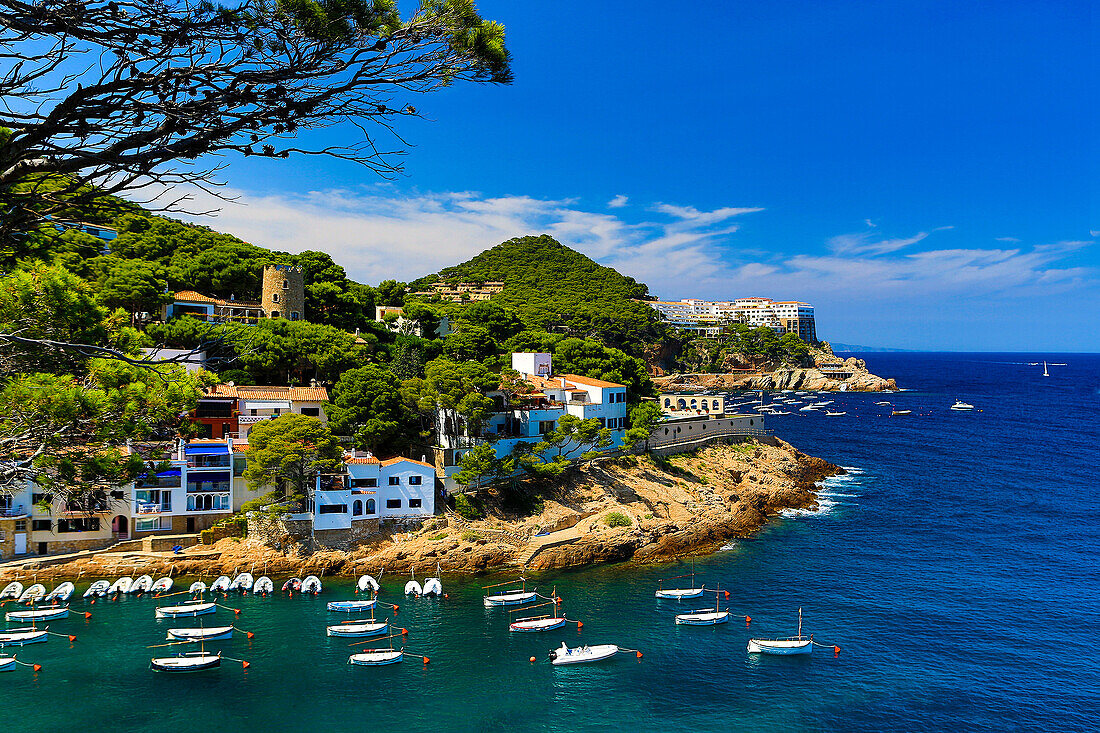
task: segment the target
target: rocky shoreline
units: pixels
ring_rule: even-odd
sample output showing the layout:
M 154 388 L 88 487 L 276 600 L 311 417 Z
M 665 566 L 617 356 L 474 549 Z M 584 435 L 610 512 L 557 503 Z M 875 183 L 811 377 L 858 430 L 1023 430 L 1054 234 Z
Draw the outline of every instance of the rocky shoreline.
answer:
M 537 572 L 612 562 L 656 563 L 716 551 L 731 540 L 750 536 L 783 509 L 816 507 L 815 487 L 826 477 L 844 473 L 842 468 L 805 454 L 780 439 L 768 436 L 737 443 L 722 443 L 666 459 L 641 456 L 599 459 L 578 469 L 552 487 L 527 496 L 523 511 L 514 510 L 515 494 L 491 492 L 482 499 L 486 517 L 471 522 L 451 513 L 433 518 L 414 532 L 384 532 L 352 549 L 311 548 L 289 539 L 272 547 L 253 538 L 226 538 L 210 546 L 195 546 L 178 555 L 153 552 L 104 552 L 50 567 L 0 568 L 0 581 L 113 577 L 138 574 L 209 577 L 246 571 L 280 577 L 313 574 L 321 576 L 392 573 L 425 575 L 439 566 L 445 574 L 477 574 L 512 568 L 518 571 Z
M 830 363 L 824 371 L 822 363 L 813 367 L 778 367 L 758 373 L 685 373 L 653 378 L 654 383 L 661 389 L 693 389 L 713 391 L 742 390 L 788 390 L 877 392 L 896 391 L 898 387 L 894 379 L 880 377 L 868 371 L 864 361 L 853 357 L 839 363 Z M 838 378 L 838 373 L 851 374 L 844 378 Z

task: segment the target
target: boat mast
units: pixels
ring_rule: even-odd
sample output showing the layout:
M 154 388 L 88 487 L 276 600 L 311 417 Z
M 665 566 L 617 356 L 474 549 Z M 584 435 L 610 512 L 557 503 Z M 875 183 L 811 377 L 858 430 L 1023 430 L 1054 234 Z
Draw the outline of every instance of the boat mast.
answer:
M 801 639 L 802 617 L 802 607 L 799 608 L 798 627 L 798 638 Z

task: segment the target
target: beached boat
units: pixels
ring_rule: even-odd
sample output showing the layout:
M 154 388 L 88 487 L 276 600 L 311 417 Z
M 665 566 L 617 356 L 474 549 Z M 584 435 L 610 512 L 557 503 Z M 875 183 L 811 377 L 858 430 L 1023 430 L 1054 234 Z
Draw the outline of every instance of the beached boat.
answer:
M 190 628 L 175 628 L 167 630 L 167 640 L 204 641 L 211 640 L 228 639 L 232 637 L 234 628 L 233 626 L 226 626 L 222 627 Z
M 52 607 L 21 611 L 12 611 L 5 614 L 6 621 L 28 621 L 32 622 L 45 621 L 67 618 L 69 614 L 69 610 L 68 606 L 63 606 L 59 607 Z
M 95 597 L 102 597 L 107 595 L 111 586 L 110 582 L 105 580 L 97 580 L 87 589 L 83 595 L 84 598 Z
M 274 587 L 272 580 L 266 576 L 262 576 L 253 584 L 252 591 L 254 595 L 265 595 L 273 593 Z
M 376 622 L 372 620 L 362 620 L 327 626 L 326 631 L 328 636 L 337 637 L 358 638 L 382 635 L 388 632 L 389 626 L 389 621 Z
M 186 652 L 173 657 L 152 658 L 150 666 L 153 671 L 175 673 L 194 672 L 219 667 L 221 662 L 220 654 L 213 654 L 203 651 L 197 652 Z
M 156 618 L 171 618 L 190 617 L 215 613 L 218 605 L 214 602 L 204 602 L 200 601 L 181 604 L 176 606 L 160 607 L 156 609 Z
M 358 592 L 377 592 L 380 587 L 378 582 L 371 575 L 364 575 L 359 577 L 356 588 Z
M 127 592 L 133 594 L 139 594 L 149 592 L 152 587 L 153 579 L 148 575 L 143 575 L 134 580 Z
M 132 578 L 125 576 L 120 578 L 119 578 L 110 586 L 109 593 L 112 595 L 128 593 L 131 585 L 133 582 Z
M 246 592 L 252 589 L 254 582 L 254 577 L 249 573 L 245 572 L 237 575 L 233 580 L 229 587 L 230 591 Z
M 201 595 L 206 593 L 207 589 L 207 585 L 201 581 L 194 581 L 189 588 L 189 593 Z
M 329 611 L 350 613 L 374 609 L 377 602 L 375 599 L 365 599 L 363 600 L 355 600 L 333 601 L 327 603 L 327 608 Z
M 6 672 L 14 670 L 16 663 L 16 659 L 14 656 L 10 657 L 0 656 L 0 672 Z
M 550 616 L 530 617 L 519 618 L 509 624 L 509 631 L 514 632 L 543 632 L 559 628 L 565 625 L 568 621 L 565 617 Z
M 18 599 L 23 592 L 24 586 L 18 582 L 12 582 L 5 586 L 2 592 L 0 592 L 0 599 Z
M 0 631 L 0 647 L 7 646 L 20 646 L 32 643 L 39 643 L 48 641 L 49 635 L 47 627 L 38 628 L 33 627 L 25 627 L 13 628 Z
M 317 576 L 311 575 L 305 578 L 301 583 L 300 589 L 302 593 L 312 593 L 315 595 L 319 594 L 322 590 L 322 584 L 320 580 Z
M 294 577 L 285 581 L 281 588 L 282 592 L 295 592 L 299 591 L 302 582 L 300 578 Z
M 558 666 L 574 664 L 596 662 L 608 659 L 618 653 L 619 649 L 616 645 L 610 644 L 589 646 L 585 645 L 570 649 L 563 641 L 561 647 L 550 652 L 549 657 L 552 665 Z
M 67 602 L 74 592 L 75 588 L 74 583 L 66 581 L 55 587 L 45 598 L 45 602 Z
M 350 655 L 348 662 L 350 664 L 362 666 L 379 666 L 392 664 L 401 662 L 403 659 L 403 650 L 381 649 L 374 650 L 366 650 L 362 652 Z
M 231 581 L 228 576 L 222 575 L 217 578 L 210 586 L 210 592 L 228 592 Z
M 171 590 L 174 581 L 168 577 L 162 577 L 154 582 L 151 588 L 151 592 L 156 593 L 165 593 Z
M 950 407 L 951 410 L 962 411 L 971 411 L 975 409 L 974 405 L 966 403 L 962 401 L 957 399 L 955 403 Z
M 748 653 L 775 655 L 796 655 L 811 654 L 813 644 L 812 637 L 803 637 L 801 633 L 802 623 L 802 610 L 800 606 L 798 621 L 798 635 L 794 637 L 771 639 L 761 639 L 749 638 L 747 649 Z
M 47 591 L 44 585 L 37 583 L 26 588 L 17 600 L 21 603 L 29 604 L 38 602 L 46 596 Z

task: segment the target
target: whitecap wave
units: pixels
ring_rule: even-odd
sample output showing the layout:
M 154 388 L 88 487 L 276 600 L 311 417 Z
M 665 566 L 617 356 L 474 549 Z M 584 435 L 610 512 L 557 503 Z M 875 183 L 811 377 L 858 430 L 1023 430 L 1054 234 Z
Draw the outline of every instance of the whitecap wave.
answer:
M 819 516 L 826 515 L 833 511 L 839 503 L 828 498 L 820 496 L 818 498 L 818 506 L 815 508 L 807 508 L 799 509 L 793 508 L 785 509 L 780 512 L 781 516 L 791 518 L 809 516 Z
M 719 548 L 719 551 L 729 551 L 734 550 L 739 548 L 739 541 L 733 540 Z

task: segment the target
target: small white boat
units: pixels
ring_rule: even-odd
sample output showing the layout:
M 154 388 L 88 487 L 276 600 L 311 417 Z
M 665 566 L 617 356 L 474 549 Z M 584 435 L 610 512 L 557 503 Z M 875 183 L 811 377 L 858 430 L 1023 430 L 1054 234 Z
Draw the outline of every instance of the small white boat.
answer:
M 17 599 L 23 594 L 23 585 L 18 582 L 10 582 L 0 593 L 0 599 Z
M 231 581 L 228 576 L 223 575 L 218 577 L 210 586 L 210 592 L 228 592 Z
M 187 652 L 175 657 L 151 658 L 151 669 L 155 671 L 172 673 L 193 672 L 219 667 L 221 662 L 220 654 L 215 655 L 202 651 L 197 652 Z
M 43 608 L 24 611 L 14 611 L 5 613 L 5 619 L 8 621 L 28 621 L 32 622 L 53 620 L 67 618 L 69 614 L 69 609 L 67 605 L 61 607 Z
M 570 649 L 563 641 L 561 647 L 550 652 L 549 657 L 552 665 L 558 666 L 572 664 L 596 662 L 608 659 L 618 653 L 619 649 L 616 645 L 610 644 L 589 646 L 585 645 Z
M 127 593 L 138 594 L 149 592 L 152 587 L 153 579 L 148 575 L 143 575 L 134 580 Z
M 234 628 L 230 626 L 222 627 L 194 628 L 179 628 L 169 629 L 167 633 L 167 640 L 173 640 L 200 641 L 224 639 L 228 639 L 232 637 Z
M 1044 360 L 1043 364 L 1044 368 L 1043 375 L 1045 377 L 1050 377 L 1049 373 L 1048 366 L 1047 362 Z
M 195 581 L 189 588 L 189 593 L 201 595 L 206 593 L 207 589 L 207 585 L 201 581 Z
M 379 666 L 392 664 L 401 662 L 403 659 L 403 651 L 399 650 L 385 649 L 379 649 L 375 650 L 366 650 L 362 652 L 351 655 L 348 660 L 349 664 L 364 666 Z
M 110 582 L 105 580 L 97 580 L 87 589 L 83 595 L 84 598 L 95 597 L 103 597 L 107 595 L 111 586 Z
M 47 642 L 49 636 L 47 628 L 23 627 L 0 631 L 0 647 L 7 646 L 21 646 L 25 644 Z
M 423 589 L 417 581 L 413 580 L 406 583 L 404 590 L 405 595 L 410 595 L 419 596 L 423 594 Z
M 509 625 L 509 631 L 514 632 L 542 632 L 560 628 L 567 623 L 567 619 L 563 617 L 542 616 L 544 617 L 531 617 L 518 619 Z
M 154 582 L 151 588 L 151 592 L 156 593 L 165 593 L 171 590 L 174 581 L 168 577 L 162 577 Z
M 433 577 L 426 580 L 423 586 L 423 595 L 429 597 L 443 597 L 443 588 L 440 579 L 437 577 Z
M 322 590 L 322 584 L 318 576 L 310 575 L 303 580 L 300 587 L 301 593 L 312 593 L 315 595 L 319 594 Z
M 245 572 L 237 575 L 233 580 L 229 587 L 230 591 L 246 592 L 252 589 L 254 582 L 254 577 L 249 573 Z
M 811 654 L 813 644 L 812 637 L 803 637 L 801 633 L 802 621 L 802 610 L 800 606 L 798 624 L 798 636 L 775 639 L 749 639 L 747 649 L 748 653 L 775 655 L 798 655 Z
M 295 577 L 286 580 L 280 589 L 284 592 L 294 592 L 299 591 L 302 583 L 301 579 Z
M 66 581 L 55 587 L 44 599 L 47 602 L 67 602 L 75 591 L 74 583 Z
M 200 602 L 202 601 L 182 604 L 176 606 L 160 607 L 156 609 L 156 618 L 171 618 L 190 617 L 215 613 L 218 605 L 214 602 Z
M 912 410 L 894 410 L 891 412 L 891 416 L 908 416 L 912 415 Z
M 252 591 L 254 595 L 265 595 L 273 593 L 274 587 L 272 580 L 266 576 L 262 576 L 253 584 Z
M 19 603 L 37 603 L 45 597 L 47 591 L 44 585 L 37 583 L 25 589 L 18 599 Z
M 683 614 L 676 615 L 675 620 L 675 624 L 686 625 L 713 625 L 727 623 L 730 618 L 729 610 L 717 611 L 709 609 L 702 609 Z
M 121 594 L 125 594 L 129 592 L 130 587 L 133 582 L 132 578 L 126 576 L 118 579 L 110 586 L 109 593 L 112 595 Z
M 372 609 L 376 606 L 377 600 L 373 599 L 366 599 L 364 600 L 356 600 L 332 601 L 327 603 L 327 609 L 330 611 L 349 613 Z
M 964 402 L 960 400 L 956 400 L 956 401 L 950 408 L 951 410 L 962 411 L 971 411 L 975 409 L 973 405 Z
M 694 598 L 702 596 L 705 589 L 701 588 L 673 589 L 661 589 L 655 592 L 655 597 L 661 599 L 680 600 Z
M 389 621 L 377 622 L 364 620 L 360 622 L 352 622 L 341 624 L 327 626 L 327 635 L 333 637 L 341 637 L 356 638 L 383 635 L 388 632 L 389 626 Z
M 14 656 L 10 657 L 0 656 L 0 672 L 5 672 L 12 671 L 15 667 L 16 663 L 16 659 Z
M 815 406 L 811 405 L 807 405 L 800 408 L 799 407 L 799 411 L 816 411 L 820 409 Z
M 846 411 L 826 411 L 826 416 L 842 416 L 846 415 Z
M 536 592 L 518 591 L 510 591 L 504 593 L 488 595 L 483 598 L 483 603 L 485 607 L 496 607 L 518 605 L 529 602 L 537 597 Z
M 892 404 L 891 402 L 887 401 L 880 401 L 875 403 L 876 405 L 881 406 L 888 406 Z
M 360 592 L 366 592 L 370 591 L 377 592 L 380 587 L 377 581 L 371 575 L 362 575 L 357 582 L 357 590 Z

